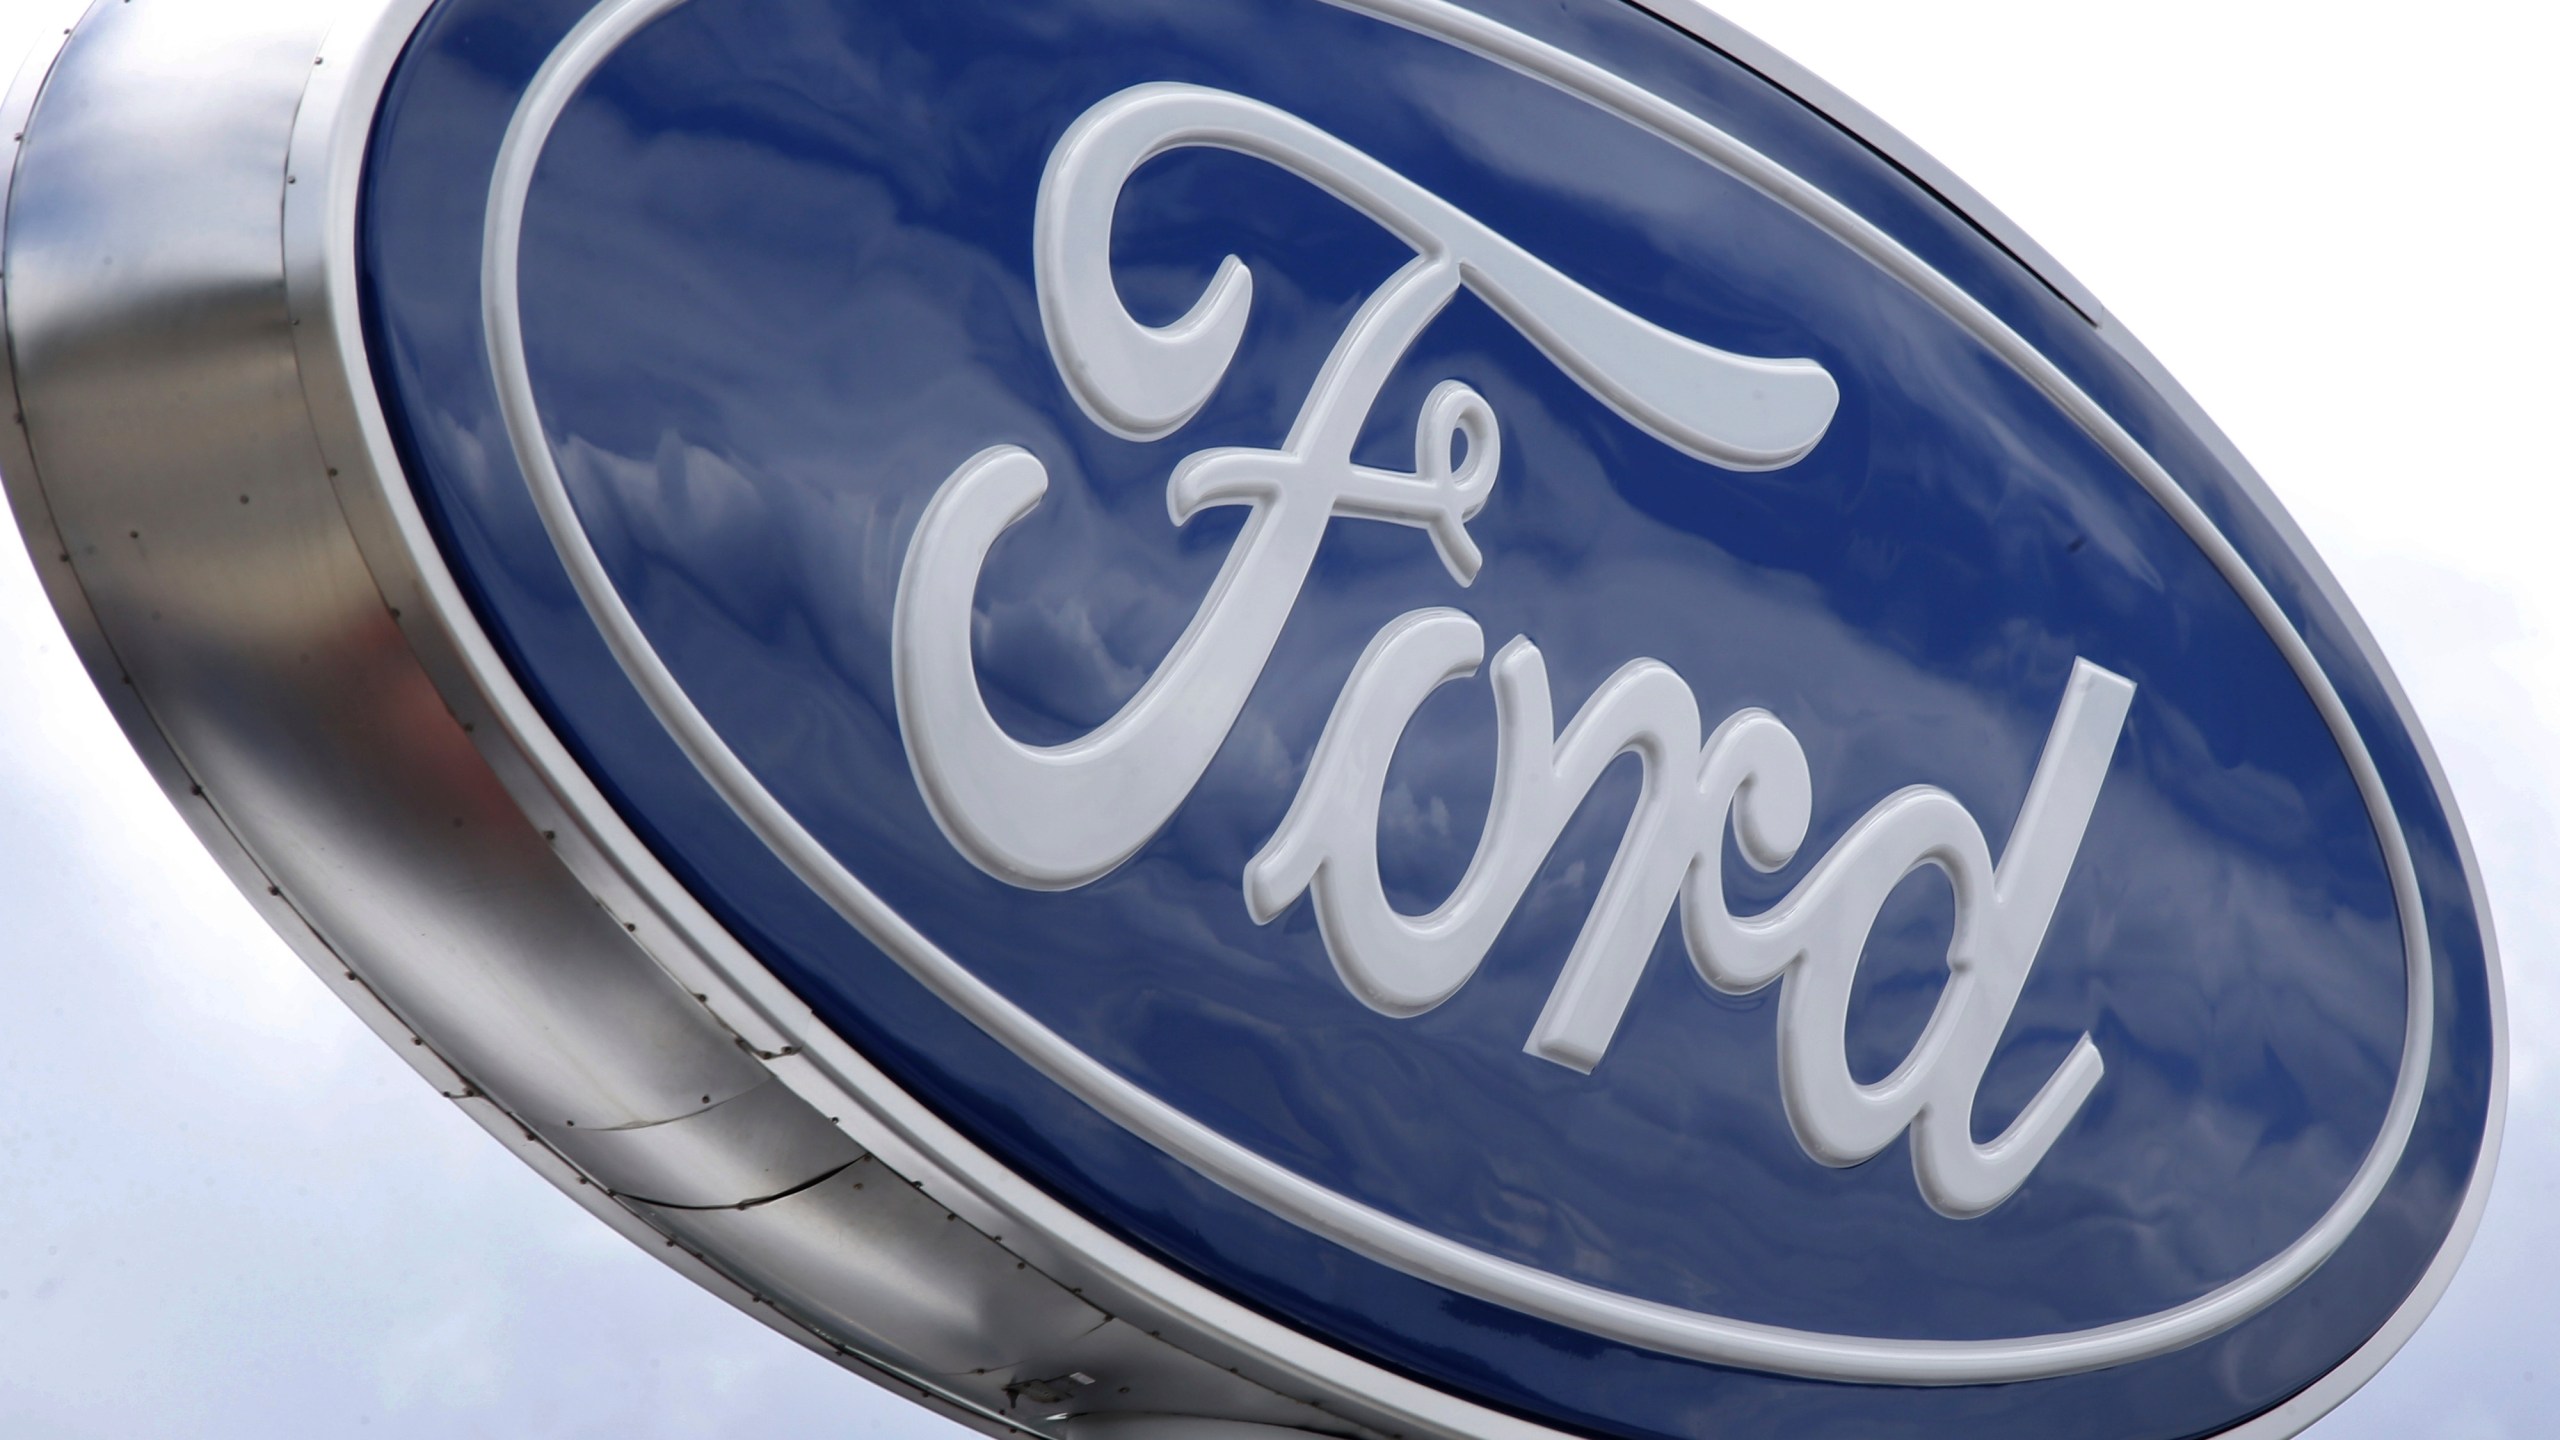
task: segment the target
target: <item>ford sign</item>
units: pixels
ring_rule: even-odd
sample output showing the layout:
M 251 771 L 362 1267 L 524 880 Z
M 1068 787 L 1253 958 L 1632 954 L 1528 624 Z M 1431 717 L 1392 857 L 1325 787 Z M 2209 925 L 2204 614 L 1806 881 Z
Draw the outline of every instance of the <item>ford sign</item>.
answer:
M 2483 1204 L 2503 1099 L 2500 989 L 2477 876 L 2437 768 L 2368 636 L 2261 483 L 2097 302 L 1926 157 L 1718 19 L 1669 0 L 367 0 L 245 9 L 143 0 L 98 9 L 14 101 L 25 129 L 5 229 L 14 501 L 60 607 L 171 795 L 326 978 L 459 1103 L 604 1219 L 793 1336 L 986 1432 L 1071 1436 L 2288 1436 L 2388 1359 L 2446 1285 Z

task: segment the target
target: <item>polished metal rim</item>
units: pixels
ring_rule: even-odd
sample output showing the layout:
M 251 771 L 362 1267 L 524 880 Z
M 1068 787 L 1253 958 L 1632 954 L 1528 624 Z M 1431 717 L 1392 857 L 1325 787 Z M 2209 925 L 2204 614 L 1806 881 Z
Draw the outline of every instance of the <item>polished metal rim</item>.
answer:
M 2401 1058 L 2385 1120 L 2344 1192 L 2303 1236 L 2243 1274 L 2179 1306 L 2075 1331 L 1972 1340 L 1928 1340 L 1790 1329 L 1644 1300 L 1466 1246 L 1317 1184 L 1196 1122 L 1051 1031 L 906 922 L 805 830 L 702 714 L 642 631 L 586 534 L 550 446 L 523 347 L 516 266 L 524 206 L 549 133 L 575 93 L 638 31 L 689 0 L 601 0 L 555 49 L 525 92 L 499 151 L 483 236 L 482 323 L 515 458 L 586 612 L 672 739 L 761 840 L 844 918 L 950 1006 L 1071 1094 L 1196 1172 L 1300 1227 L 1430 1283 L 1599 1338 L 1692 1359 L 1823 1380 L 1922 1385 L 1969 1384 L 2070 1375 L 2157 1356 L 2233 1327 L 2290 1293 L 2352 1235 L 2397 1169 L 2423 1101 L 2434 1037 L 2434 968 L 2419 882 L 2387 788 L 2339 692 L 2264 582 L 2167 469 L 2075 383 L 1978 301 L 1865 219 L 1763 154 L 1635 85 L 1506 26 L 1441 0 L 1328 0 L 1332 5 L 1414 30 L 1532 76 L 1748 181 L 1926 298 L 2068 414 L 2185 532 L 2259 621 L 2315 704 L 2355 779 L 2390 876 L 2403 936 L 2406 1010 Z M 514 687 L 503 667 L 474 676 L 485 693 Z M 826 1027 L 785 1026 L 794 1044 L 821 1045 Z M 432 537 L 415 530 L 406 535 L 421 564 L 432 564 Z
M 74 643 L 157 778 L 252 899 L 342 997 L 445 1092 L 590 1211 L 777 1328 L 990 1433 L 1100 1434 L 1090 1414 L 1060 1431 L 1051 1418 L 1106 1409 L 1206 1417 L 1284 1428 L 1531 1437 L 1555 1432 L 1464 1402 L 1323 1345 L 1219 1296 L 1082 1220 L 944 1125 L 833 1036 L 674 882 L 616 816 L 508 675 L 442 564 L 393 457 L 365 363 L 354 285 L 355 186 L 375 100 L 426 0 L 232 6 L 191 56 L 172 55 L 176 2 L 98 4 L 75 46 L 131 47 L 129 76 L 34 57 L 6 102 L 9 135 L 25 132 L 53 68 L 73 117 L 11 156 L 12 184 L 66 184 L 40 153 L 112 125 L 91 101 L 141 101 L 155 68 L 185 67 L 262 142 L 245 142 L 233 206 L 268 227 L 225 274 L 172 254 L 127 276 L 174 295 L 249 297 L 214 327 L 170 325 L 180 354 L 283 367 L 252 416 L 260 432 L 214 449 L 240 480 L 239 516 L 167 484 L 175 456 L 146 437 L 100 437 L 101 416 L 146 408 L 156 379 L 115 331 L 154 338 L 131 299 L 61 288 L 44 236 L 20 249 L 0 227 L 0 311 L 11 344 L 0 371 L 23 419 L 0 438 L 0 472 Z M 2204 436 L 2278 527 L 2385 684 L 2454 826 L 2484 928 L 2489 917 L 2442 771 L 2368 634 L 2256 474 L 2117 323 L 2003 218 L 1874 118 L 1688 0 L 1639 2 L 1820 110 L 1934 191 L 2071 303 Z M 220 613 L 208 644 L 245 676 L 296 674 L 295 642 L 329 644 L 370 669 L 314 688 L 323 740 L 373 741 L 374 776 L 340 765 L 331 815 L 288 814 L 279 752 L 312 737 L 207 695 L 211 666 L 187 664 L 155 628 L 181 603 Z M 2228 1433 L 2265 1440 L 2307 1426 L 2378 1369 L 2435 1303 L 2478 1223 L 2503 1119 L 2505 1019 L 2497 998 L 2491 1123 L 2457 1222 L 2418 1289 L 2364 1349 L 2298 1397 Z M 407 878 L 345 858 L 368 845 L 450 882 L 495 868 L 524 881 L 489 924 L 559 944 L 491 950 Z M 241 598 L 218 563 L 242 552 L 327 551 L 299 590 Z M 522 1000 L 555 1053 L 547 1070 L 522 1046 L 529 1029 L 474 1026 L 453 992 L 457 955 L 472 983 Z M 880 1287 L 919 1276 L 930 1258 L 929 1304 L 882 1307 Z M 608 1084 L 559 1074 L 564 1056 L 602 1063 Z M 454 788 L 505 803 L 448 818 Z M 412 694 L 386 720 L 382 692 Z

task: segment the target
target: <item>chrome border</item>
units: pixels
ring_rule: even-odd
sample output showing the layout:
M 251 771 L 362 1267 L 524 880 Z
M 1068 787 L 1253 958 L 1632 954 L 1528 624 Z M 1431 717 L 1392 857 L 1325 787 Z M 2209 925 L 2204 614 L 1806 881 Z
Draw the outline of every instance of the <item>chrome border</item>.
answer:
M 224 103 L 285 134 L 282 148 L 239 139 L 228 213 L 283 218 L 281 244 L 218 275 L 177 254 L 142 253 L 116 293 L 84 292 L 0 227 L 0 376 L 22 422 L 0 431 L 0 468 L 45 584 L 79 652 L 148 766 L 233 878 L 333 989 L 455 1101 L 589 1211 L 776 1328 L 987 1433 L 1057 1433 L 1049 1419 L 1112 1408 L 1288 1428 L 1530 1437 L 1555 1434 L 1386 1373 L 1223 1300 L 1074 1217 L 941 1124 L 830 1035 L 667 876 L 612 813 L 512 683 L 482 688 L 495 656 L 437 557 L 389 451 L 353 306 L 353 188 L 374 101 L 425 0 L 273 0 L 255 7 L 99 1 L 68 48 L 137 44 L 150 63 L 116 75 L 32 60 L 8 98 L 9 133 L 38 132 L 10 155 L 9 184 L 67 181 L 46 150 L 145 122 L 178 74 L 194 119 Z M 2489 951 L 2497 1066 L 2480 1160 L 2454 1227 L 2420 1286 L 2365 1348 L 2295 1399 L 2227 1433 L 2259 1440 L 2295 1433 L 2371 1376 L 2432 1308 L 2477 1226 L 2504 1121 L 2506 1025 L 2490 916 L 2442 769 L 2370 636 L 2265 486 L 2150 356 L 2016 229 L 1898 135 L 1690 0 L 1635 0 L 1788 90 L 1933 190 L 2075 306 L 2214 448 L 2279 530 L 2384 682 L 2456 830 Z M 455 969 L 533 1006 L 544 1043 L 596 1042 L 591 988 L 654 1019 L 603 1064 L 719 1077 L 696 1103 L 641 1074 L 602 1088 L 461 1017 L 450 990 Z M 310 689 L 310 643 L 368 665 L 319 684 L 335 703 L 290 725 L 211 686 L 212 665 L 176 663 L 190 643 L 227 679 Z M 194 409 L 170 369 L 197 360 L 285 367 L 248 421 Z M 155 194 L 134 171 L 217 168 L 123 152 L 86 194 L 156 216 L 168 234 L 196 221 L 184 183 Z M 513 946 L 478 945 L 440 902 L 476 871 L 470 849 L 501 870 L 499 898 L 474 905 L 515 919 Z M 320 782 L 319 746 L 373 741 L 369 769 L 336 764 L 317 814 L 287 809 Z M 144 26 L 183 37 L 189 10 L 216 10 L 223 33 L 152 50 Z M 1084 1375 L 1134 1378 L 1154 1393 L 1124 1400 L 1074 1393 Z M 1159 1421 L 1094 1415 L 1064 1433 L 1151 1433 Z M 901 1281 L 941 1304 L 883 1314 L 876 1292 Z M 450 824 L 455 791 L 506 801 Z M 207 503 L 237 481 L 253 526 Z M 189 413 L 215 444 L 170 448 Z M 730 1189 L 677 1193 L 683 1178 L 709 1174 Z M 47 101 L 73 113 L 54 131 Z
M 13 510 L 81 658 L 162 787 L 233 880 L 330 987 L 401 1055 L 550 1181 L 637 1245 L 802 1344 L 986 1434 L 1144 1434 L 1149 1416 L 1213 1421 L 1239 1439 L 1309 1433 L 1375 1436 L 1355 1415 L 1437 1435 L 1543 1432 L 1443 1407 L 1455 1425 L 1408 1423 L 1335 1387 L 1179 1346 L 1180 1323 L 1077 1284 L 1071 1254 L 1007 1243 L 983 1204 L 964 1222 L 941 1199 L 961 1190 L 883 1128 L 839 1102 L 821 1111 L 789 1083 L 834 1095 L 752 1005 L 704 972 L 692 987 L 651 952 L 692 960 L 651 900 L 612 884 L 523 745 L 470 693 L 462 659 L 481 636 L 444 629 L 420 575 L 368 568 L 360 537 L 398 548 L 351 298 L 354 184 L 372 106 L 426 0 L 99 0 L 6 100 L 14 137 L 0 236 L 1 375 L 16 420 L 0 444 Z M 830 1122 L 842 1112 L 884 1143 L 866 1148 Z
M 1625 0 L 1680 29 L 1785 90 L 1939 196 L 2090 321 L 2099 338 L 2160 396 L 2235 480 L 2341 622 L 2355 653 L 2372 669 L 2418 753 L 2458 850 L 2472 907 L 2478 918 L 2491 1006 L 2493 1065 L 2488 1111 L 2473 1174 L 2451 1228 L 2418 1284 L 2385 1324 L 2338 1367 L 2280 1405 L 2224 1432 L 2224 1440 L 2286 1440 L 2331 1412 L 2378 1372 L 2412 1336 L 2448 1289 L 2479 1228 L 2494 1180 L 2508 1109 L 2510 1027 L 2495 923 L 2467 825 L 2433 743 L 2375 637 L 2336 578 L 2264 478 L 2192 396 L 2094 295 L 1996 207 L 1893 127 L 1699 0 Z
M 2080 1374 L 2182 1350 L 2258 1315 L 2318 1270 L 2359 1226 L 2397 1170 L 2424 1099 L 2435 1030 L 2433 959 L 2418 878 L 2388 790 L 2339 692 L 2264 582 L 2176 479 L 2095 400 L 1978 300 L 1854 211 L 1727 133 L 1599 67 L 1446 0 L 1328 0 L 1329 4 L 1416 32 L 1548 84 L 1753 185 L 1927 300 L 2068 415 L 2177 523 L 2261 624 L 2318 710 L 2355 779 L 2390 877 L 2403 935 L 2406 1007 L 2401 1060 L 2383 1125 L 2341 1195 L 2303 1235 L 2241 1275 L 2180 1305 L 2080 1330 L 1973 1340 L 1924 1340 L 1791 1329 L 1642 1299 L 1468 1246 L 1309 1180 L 1196 1121 L 1057 1035 L 908 923 L 808 833 L 717 732 L 642 632 L 590 542 L 557 467 L 525 357 L 516 274 L 525 203 L 550 132 L 585 81 L 643 28 L 691 0 L 599 0 L 558 45 L 525 91 L 499 149 L 483 232 L 481 317 L 498 398 L 517 460 L 558 555 L 595 626 L 665 730 L 739 816 L 800 879 L 942 1001 L 1078 1099 L 1201 1175 L 1297 1226 L 1417 1278 L 1593 1337 L 1709 1363 L 1854 1384 L 1964 1385 Z M 516 683 L 503 672 L 477 676 L 484 690 Z

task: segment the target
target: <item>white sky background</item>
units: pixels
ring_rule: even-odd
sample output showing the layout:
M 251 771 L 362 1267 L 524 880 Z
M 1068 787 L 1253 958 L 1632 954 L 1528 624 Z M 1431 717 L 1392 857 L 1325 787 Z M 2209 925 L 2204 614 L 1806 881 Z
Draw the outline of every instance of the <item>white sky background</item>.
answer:
M 2486 1226 L 2446 1300 L 2397 1361 L 2313 1433 L 2317 1440 L 2528 1439 L 2553 1433 L 2560 1344 L 2560 1128 L 2555 1128 L 2559 910 L 2546 883 L 2560 798 L 2560 573 L 2551 424 L 2560 407 L 2553 266 L 2560 13 L 2549 5 L 2446 0 L 2423 7 L 2251 0 L 1728 0 L 1719 8 L 1891 121 L 2016 218 L 2157 352 L 2264 473 L 2341 577 L 2421 711 L 2467 813 L 2501 930 L 2514 1044 L 2508 1140 Z M 143 774 L 76 664 L 17 544 L 0 536 L 0 1127 L 0 1435 L 36 1437 L 959 1435 L 815 1358 L 686 1283 L 581 1213 L 434 1094 L 330 996 L 233 892 Z M 0 74 L 58 7 L 49 0 L 0 0 Z

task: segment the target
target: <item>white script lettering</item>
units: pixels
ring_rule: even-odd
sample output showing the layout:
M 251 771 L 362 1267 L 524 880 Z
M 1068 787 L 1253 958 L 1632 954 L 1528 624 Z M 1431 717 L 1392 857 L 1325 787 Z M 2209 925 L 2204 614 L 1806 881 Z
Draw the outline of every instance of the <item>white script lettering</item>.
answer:
M 1944 790 L 1913 786 L 1878 803 L 1775 908 L 1745 919 L 1726 910 L 1720 865 L 1727 816 L 1744 859 L 1771 872 L 1794 859 L 1810 823 L 1812 782 L 1795 736 L 1766 711 L 1742 711 L 1705 736 L 1694 693 L 1660 661 L 1634 660 L 1604 684 L 1558 736 L 1543 658 L 1523 637 L 1493 659 L 1498 731 L 1493 804 L 1474 861 L 1450 898 L 1427 916 L 1403 916 L 1386 901 L 1376 852 L 1381 785 L 1398 741 L 1426 695 L 1483 663 L 1482 631 L 1460 611 L 1426 608 L 1390 622 L 1353 667 L 1286 819 L 1244 873 L 1245 902 L 1259 923 L 1310 893 L 1336 972 L 1363 1003 L 1393 1016 L 1430 1010 L 1471 978 L 1585 793 L 1619 754 L 1641 757 L 1644 789 L 1598 897 L 1526 1046 L 1531 1054 L 1586 1072 L 1600 1063 L 1673 907 L 1692 963 L 1707 984 L 1739 993 L 1780 980 L 1781 1092 L 1800 1145 L 1823 1164 L 1858 1164 L 1909 1129 L 1920 1191 L 1943 1214 L 1976 1216 L 2013 1194 L 2083 1104 L 2104 1068 L 2086 1035 L 2006 1132 L 1984 1145 L 1970 1133 L 1974 1095 L 2034 963 L 2109 765 L 2134 686 L 2085 660 L 2077 663 L 2017 823 L 1996 867 L 1972 815 Z M 939 828 L 980 869 L 1022 888 L 1071 889 L 1110 873 L 1167 824 L 1221 748 L 1266 664 L 1334 517 L 1379 520 L 1423 529 L 1454 581 L 1469 585 L 1485 561 L 1468 530 L 1500 472 L 1500 430 L 1489 402 L 1455 379 L 1435 387 L 1417 415 L 1412 471 L 1355 465 L 1350 451 L 1394 368 L 1461 287 L 1478 295 L 1588 392 L 1675 450 L 1728 469 L 1779 469 L 1809 452 L 1829 427 L 1839 392 L 1814 361 L 1736 356 L 1672 333 L 1605 300 L 1368 156 L 1280 110 L 1213 89 L 1150 84 L 1090 109 L 1052 151 L 1035 214 L 1035 280 L 1052 357 L 1084 412 L 1117 435 L 1152 442 L 1182 427 L 1216 391 L 1243 336 L 1253 277 L 1230 256 L 1187 315 L 1159 328 L 1128 316 L 1110 271 L 1110 221 L 1127 178 L 1150 158 L 1187 146 L 1231 149 L 1292 171 L 1374 217 L 1416 251 L 1347 324 L 1280 447 L 1196 450 L 1173 467 L 1166 498 L 1174 525 L 1212 506 L 1248 506 L 1249 517 L 1199 610 L 1157 670 L 1111 720 L 1066 745 L 1024 746 L 996 724 L 976 684 L 971 625 L 977 581 L 995 539 L 1041 501 L 1048 471 L 1028 450 L 998 445 L 967 460 L 935 493 L 909 546 L 892 625 L 896 703 L 912 770 Z M 1945 873 L 1957 903 L 1947 982 L 1918 1044 L 1886 1080 L 1862 1086 L 1846 1064 L 1847 1001 L 1866 939 L 1890 890 L 1923 864 Z

